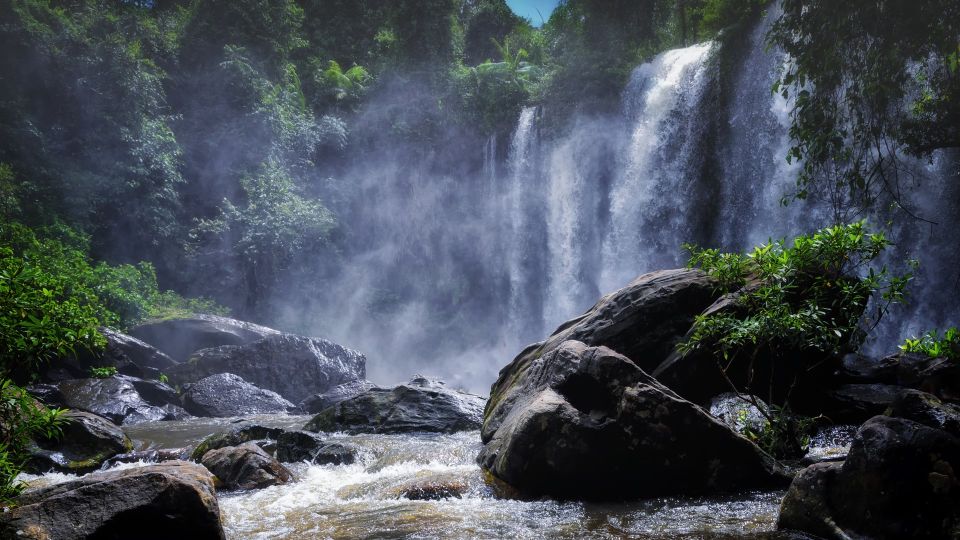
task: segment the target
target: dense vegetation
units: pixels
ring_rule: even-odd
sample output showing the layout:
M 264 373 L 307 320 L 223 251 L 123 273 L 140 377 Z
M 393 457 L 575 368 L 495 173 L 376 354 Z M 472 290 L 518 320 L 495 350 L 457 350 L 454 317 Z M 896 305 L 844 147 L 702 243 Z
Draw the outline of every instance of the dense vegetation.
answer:
M 904 301 L 911 276 L 894 274 L 876 261 L 891 244 L 882 233 L 870 233 L 863 221 L 847 225 L 839 225 L 794 238 L 790 246 L 780 239 L 758 247 L 748 254 L 722 253 L 717 250 L 686 246 L 691 252 L 690 266 L 700 268 L 717 279 L 725 293 L 736 293 L 729 307 L 698 316 L 692 332 L 679 348 L 684 354 L 703 352 L 716 363 L 733 392 L 746 394 L 751 401 L 757 393 L 773 407 L 757 406 L 767 417 L 768 433 L 756 435 L 774 455 L 788 455 L 801 450 L 802 428 L 790 415 L 791 394 L 799 379 L 809 372 L 849 352 L 856 352 L 867 334 L 887 312 L 891 304 Z M 748 374 L 734 383 L 734 371 Z M 775 392 L 777 387 L 786 388 L 786 392 Z M 776 382 L 785 376 L 786 384 Z

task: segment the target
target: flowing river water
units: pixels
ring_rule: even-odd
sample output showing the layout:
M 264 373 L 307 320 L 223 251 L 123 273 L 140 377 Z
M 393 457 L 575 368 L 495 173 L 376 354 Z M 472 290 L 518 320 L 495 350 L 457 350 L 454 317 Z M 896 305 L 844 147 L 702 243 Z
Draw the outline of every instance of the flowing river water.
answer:
M 479 431 L 450 434 L 358 435 L 326 434 L 327 441 L 349 443 L 359 448 L 359 460 L 351 465 L 312 465 L 301 463 L 288 465 L 297 478 L 293 483 L 248 492 L 219 492 L 219 499 L 227 539 L 352 539 L 432 538 L 679 539 L 789 538 L 774 531 L 783 491 L 749 492 L 709 498 L 663 498 L 622 503 L 589 503 L 546 500 L 517 500 L 500 497 L 474 460 L 480 448 Z M 148 423 L 124 428 L 138 450 L 191 447 L 210 434 L 226 428 L 239 419 L 197 418 L 183 421 Z M 424 481 L 455 485 L 464 492 L 461 497 L 434 501 L 414 501 L 399 497 L 404 487 Z M 828 455 L 843 451 L 850 434 L 832 430 L 815 439 L 811 454 Z M 246 418 L 256 423 L 296 430 L 309 420 L 309 416 L 267 415 Z M 55 473 L 24 478 L 34 486 L 72 479 L 68 475 Z

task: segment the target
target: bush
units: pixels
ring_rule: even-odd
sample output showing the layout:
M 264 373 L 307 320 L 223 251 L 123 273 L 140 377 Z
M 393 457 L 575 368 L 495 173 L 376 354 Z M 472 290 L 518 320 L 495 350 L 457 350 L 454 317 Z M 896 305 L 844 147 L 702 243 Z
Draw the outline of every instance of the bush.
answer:
M 919 337 L 907 338 L 899 348 L 905 352 L 924 354 L 931 358 L 948 358 L 952 360 L 960 360 L 960 331 L 955 327 L 951 327 L 946 330 L 942 337 L 936 329 L 931 330 Z
M 48 409 L 34 400 L 27 392 L 7 379 L 3 379 L 0 383 L 0 504 L 8 504 L 23 490 L 24 485 L 16 480 L 26 461 L 27 448 L 33 438 L 55 438 L 60 436 L 63 419 L 61 409 Z
M 117 368 L 114 366 L 105 366 L 101 367 L 90 367 L 90 374 L 92 378 L 104 379 L 109 378 L 117 374 Z

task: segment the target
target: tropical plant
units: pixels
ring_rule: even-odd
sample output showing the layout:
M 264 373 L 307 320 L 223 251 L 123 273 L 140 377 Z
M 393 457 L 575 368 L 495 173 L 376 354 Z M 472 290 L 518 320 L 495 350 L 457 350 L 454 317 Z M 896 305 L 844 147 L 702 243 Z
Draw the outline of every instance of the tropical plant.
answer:
M 9 505 L 25 486 L 16 480 L 27 460 L 27 450 L 32 440 L 39 438 L 52 439 L 60 437 L 64 410 L 58 409 L 48 409 L 36 401 L 24 390 L 8 379 L 1 379 L 0 384 L 0 504 Z
M 949 327 L 941 336 L 938 330 L 933 329 L 918 337 L 916 336 L 905 339 L 904 343 L 898 347 L 905 352 L 924 354 L 932 358 L 948 358 L 954 360 L 960 360 L 960 330 L 955 327 Z
M 117 374 L 117 368 L 114 366 L 103 366 L 101 367 L 91 367 L 89 371 L 92 378 L 104 379 L 112 377 Z

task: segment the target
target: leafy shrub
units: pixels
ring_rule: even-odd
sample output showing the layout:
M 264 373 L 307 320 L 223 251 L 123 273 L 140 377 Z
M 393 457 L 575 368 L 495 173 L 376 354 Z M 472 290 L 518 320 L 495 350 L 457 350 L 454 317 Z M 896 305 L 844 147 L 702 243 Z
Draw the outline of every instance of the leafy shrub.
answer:
M 681 350 L 710 349 L 723 359 L 748 351 L 809 350 L 835 354 L 859 347 L 867 331 L 860 326 L 870 298 L 877 300 L 871 323 L 875 325 L 893 303 L 903 301 L 910 275 L 894 275 L 884 266 L 876 267 L 871 265 L 890 244 L 882 233 L 869 233 L 863 221 L 847 225 L 839 225 L 796 238 L 788 248 L 783 240 L 774 241 L 756 248 L 747 255 L 721 253 L 716 250 L 685 246 L 693 254 L 688 265 L 700 268 L 717 279 L 725 293 L 743 288 L 738 303 L 748 314 L 740 318 L 730 311 L 698 316 L 692 336 L 681 346 Z
M 117 368 L 114 366 L 105 366 L 101 367 L 90 367 L 90 373 L 91 377 L 100 379 L 104 379 L 109 378 L 117 374 Z
M 27 392 L 7 379 L 3 379 L 0 383 L 0 503 L 7 504 L 23 490 L 23 484 L 15 480 L 25 464 L 28 446 L 33 438 L 58 438 L 61 434 L 61 427 L 64 421 L 61 409 L 48 409 L 34 400 Z
M 955 327 L 951 327 L 944 332 L 942 338 L 936 329 L 931 330 L 919 337 L 907 338 L 899 348 L 905 352 L 924 354 L 932 358 L 939 358 L 943 357 L 955 360 L 960 360 L 960 331 Z

